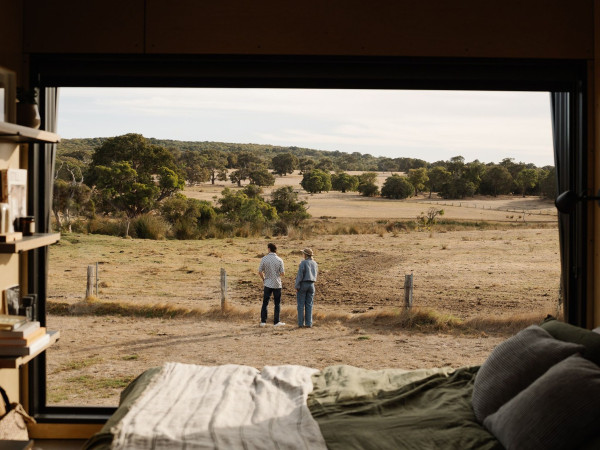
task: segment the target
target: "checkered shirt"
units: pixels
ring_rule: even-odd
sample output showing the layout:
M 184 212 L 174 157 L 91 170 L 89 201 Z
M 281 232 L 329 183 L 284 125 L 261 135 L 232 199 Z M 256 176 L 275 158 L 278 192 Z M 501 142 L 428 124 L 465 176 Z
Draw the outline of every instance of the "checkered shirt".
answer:
M 264 286 L 275 289 L 282 288 L 282 284 L 280 275 L 284 273 L 284 265 L 283 260 L 274 253 L 270 252 L 262 258 L 259 267 L 259 272 L 264 272 L 265 276 L 264 282 Z

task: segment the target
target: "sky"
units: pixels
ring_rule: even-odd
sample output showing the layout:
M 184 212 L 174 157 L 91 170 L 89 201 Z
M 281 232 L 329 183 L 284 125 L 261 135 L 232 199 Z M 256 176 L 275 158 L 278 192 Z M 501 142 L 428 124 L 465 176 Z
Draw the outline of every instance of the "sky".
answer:
M 432 162 L 463 155 L 465 161 L 498 162 L 505 158 L 512 158 L 517 162 L 533 163 L 538 167 L 554 164 L 552 145 L 550 98 L 548 92 L 515 92 L 380 90 L 257 89 L 242 88 L 60 88 L 58 134 L 63 138 L 111 137 L 129 133 L 138 133 L 148 138 L 168 139 L 186 141 L 212 141 L 306 147 L 319 150 L 366 153 L 376 156 L 417 158 Z

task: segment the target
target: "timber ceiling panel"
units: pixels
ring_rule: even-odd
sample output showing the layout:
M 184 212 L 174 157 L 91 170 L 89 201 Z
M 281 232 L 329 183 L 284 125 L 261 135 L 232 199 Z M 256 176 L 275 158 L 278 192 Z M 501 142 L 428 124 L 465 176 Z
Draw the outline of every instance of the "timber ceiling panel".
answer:
M 414 56 L 590 59 L 593 55 L 593 0 L 505 0 L 501 2 L 474 0 L 449 1 L 445 0 L 415 0 L 366 2 L 362 0 L 343 0 L 265 1 L 228 0 L 212 1 L 180 0 L 175 4 L 161 0 L 147 0 L 147 52 L 167 54 L 258 54 Z
M 59 0 L 45 1 L 25 0 L 24 13 L 24 50 L 28 53 L 142 53 L 144 49 L 144 0 Z

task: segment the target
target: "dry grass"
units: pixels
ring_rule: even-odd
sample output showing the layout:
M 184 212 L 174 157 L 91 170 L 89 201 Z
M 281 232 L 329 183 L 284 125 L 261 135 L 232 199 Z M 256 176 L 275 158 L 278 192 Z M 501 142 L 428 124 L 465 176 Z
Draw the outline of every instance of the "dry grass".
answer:
M 414 308 L 410 309 L 388 308 L 356 314 L 327 311 L 315 311 L 313 318 L 316 324 L 341 324 L 348 327 L 375 328 L 380 332 L 410 331 L 473 334 L 487 333 L 492 334 L 512 334 L 532 324 L 539 324 L 547 315 L 538 313 L 522 314 L 506 317 L 481 316 L 465 320 L 427 308 Z M 240 323 L 245 322 L 253 322 L 256 318 L 256 309 L 226 303 L 224 307 L 198 308 L 183 308 L 164 303 L 151 305 L 130 304 L 118 302 L 103 302 L 93 296 L 74 304 L 51 301 L 47 305 L 49 314 L 68 316 L 112 316 L 172 319 L 181 318 L 192 318 Z M 295 308 L 287 306 L 282 308 L 282 314 L 292 318 L 296 313 Z

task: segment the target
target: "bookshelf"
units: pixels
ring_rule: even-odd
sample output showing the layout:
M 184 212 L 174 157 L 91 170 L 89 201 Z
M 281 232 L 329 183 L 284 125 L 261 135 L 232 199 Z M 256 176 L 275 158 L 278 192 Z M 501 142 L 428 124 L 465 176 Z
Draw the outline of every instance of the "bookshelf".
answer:
M 17 253 L 53 244 L 60 240 L 60 233 L 36 233 L 31 236 L 25 236 L 18 240 L 17 241 L 0 243 L 0 254 L 13 253 Z
M 60 137 L 54 133 L 5 122 L 0 122 L 0 142 L 13 143 L 19 144 L 20 143 L 57 143 L 60 141 Z
M 0 369 L 15 369 L 27 363 L 34 358 L 44 351 L 52 345 L 59 339 L 60 335 L 60 331 L 49 331 L 47 332 L 50 336 L 50 339 L 47 345 L 37 351 L 33 354 L 25 356 L 0 356 Z
M 55 133 L 0 121 L 0 169 L 25 169 L 33 175 L 34 163 L 30 159 L 30 153 L 43 159 L 47 151 L 60 141 L 60 137 Z M 43 248 L 60 241 L 60 233 L 46 233 L 36 233 L 11 242 L 0 242 L 0 293 L 13 286 L 20 285 L 22 293 L 28 293 L 26 288 L 28 268 L 31 252 L 39 248 Z M 58 340 L 61 334 L 57 331 L 46 332 L 51 336 L 46 345 L 30 355 L 0 356 L 0 382 L 12 401 L 24 402 L 26 393 L 22 387 L 27 385 L 28 374 L 27 365 Z M 28 181 L 27 190 L 33 190 L 33 197 L 38 199 L 41 194 Z

